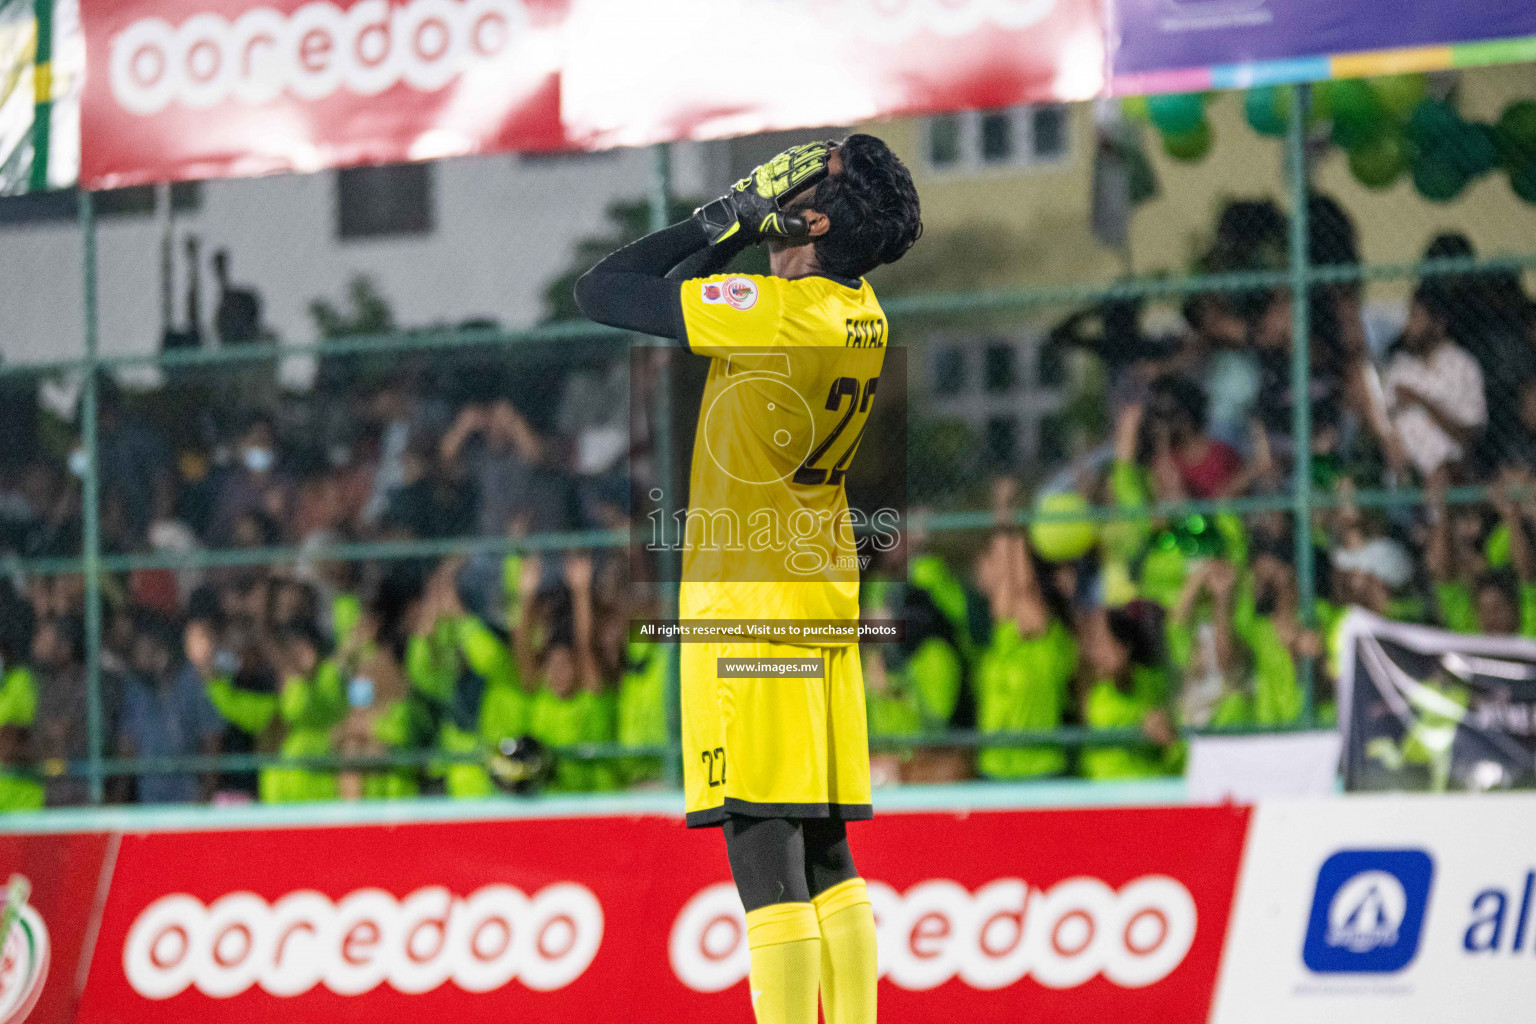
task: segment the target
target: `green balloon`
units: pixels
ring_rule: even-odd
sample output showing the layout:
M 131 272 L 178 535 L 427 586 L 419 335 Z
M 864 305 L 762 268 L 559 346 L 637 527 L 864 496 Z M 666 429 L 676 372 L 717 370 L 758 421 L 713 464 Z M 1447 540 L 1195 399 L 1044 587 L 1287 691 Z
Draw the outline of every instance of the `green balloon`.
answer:
M 1458 112 L 1446 102 L 1433 99 L 1426 99 L 1417 105 L 1410 115 L 1406 128 L 1408 139 L 1421 148 L 1433 148 L 1453 143 L 1463 130 L 1465 123 Z
M 1512 166 L 1508 169 L 1510 186 L 1516 195 L 1527 203 L 1536 205 L 1536 158 L 1522 165 Z
M 1307 115 L 1307 124 L 1311 126 L 1330 121 L 1333 116 L 1333 102 L 1335 81 L 1323 81 L 1314 85 L 1311 92 L 1311 100 Z
M 1437 202 L 1448 202 L 1460 194 L 1470 181 L 1469 176 L 1453 162 L 1436 159 L 1422 154 L 1412 168 L 1413 181 L 1418 191 L 1427 199 Z
M 1508 106 L 1501 115 L 1495 132 L 1502 159 L 1506 167 L 1517 167 L 1526 161 L 1536 161 L 1536 100 L 1522 100 Z
M 1203 121 L 1193 130 L 1188 133 L 1163 135 L 1164 150 L 1174 159 L 1187 162 L 1200 160 L 1209 153 L 1213 142 L 1213 133 L 1208 122 Z
M 1408 73 L 1381 77 L 1370 80 L 1370 85 L 1382 107 L 1391 115 L 1400 120 L 1408 118 L 1416 106 L 1426 98 L 1428 90 L 1428 76 L 1422 73 Z
M 1385 132 L 1388 122 L 1386 111 L 1369 86 L 1363 80 L 1347 80 L 1334 83 L 1332 105 L 1334 142 L 1351 151 L 1373 144 Z
M 1165 94 L 1149 97 L 1147 102 L 1152 121 L 1165 136 L 1184 136 L 1196 131 L 1205 121 L 1204 98 L 1197 93 Z
M 1448 147 L 1447 158 L 1467 174 L 1474 178 L 1492 171 L 1499 163 L 1500 153 L 1495 131 L 1491 126 L 1480 124 L 1464 124 L 1462 129 Z
M 1370 145 L 1356 149 L 1349 154 L 1349 166 L 1356 179 L 1371 189 L 1384 189 L 1390 187 L 1401 175 L 1407 167 L 1408 161 L 1406 145 L 1401 135 L 1395 132 L 1386 132 Z
M 1248 123 L 1258 134 L 1275 137 L 1283 136 L 1287 133 L 1293 102 L 1294 91 L 1291 87 L 1270 86 L 1260 86 L 1248 90 L 1245 99 L 1245 115 Z

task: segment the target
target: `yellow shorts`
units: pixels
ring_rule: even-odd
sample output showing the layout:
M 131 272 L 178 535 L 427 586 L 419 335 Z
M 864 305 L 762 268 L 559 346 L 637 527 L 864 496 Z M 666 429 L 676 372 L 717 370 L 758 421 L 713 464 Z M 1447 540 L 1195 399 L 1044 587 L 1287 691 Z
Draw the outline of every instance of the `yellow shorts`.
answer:
M 687 826 L 718 826 L 729 813 L 763 817 L 866 819 L 872 816 L 868 736 L 861 665 L 858 646 L 810 647 L 759 642 L 681 643 L 682 737 Z M 720 678 L 717 659 L 722 658 L 823 658 L 825 678 Z

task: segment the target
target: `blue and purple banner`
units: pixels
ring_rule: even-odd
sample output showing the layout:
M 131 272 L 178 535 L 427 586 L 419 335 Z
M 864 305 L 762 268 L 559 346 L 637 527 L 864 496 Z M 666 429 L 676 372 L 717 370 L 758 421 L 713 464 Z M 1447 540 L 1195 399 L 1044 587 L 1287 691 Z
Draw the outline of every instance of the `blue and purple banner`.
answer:
M 1532 58 L 1536 45 L 1526 38 L 1536 36 L 1536 3 L 1531 0 L 1222 0 L 1117 0 L 1113 5 L 1112 47 L 1113 91 L 1119 94 L 1221 88 L 1466 66 Z

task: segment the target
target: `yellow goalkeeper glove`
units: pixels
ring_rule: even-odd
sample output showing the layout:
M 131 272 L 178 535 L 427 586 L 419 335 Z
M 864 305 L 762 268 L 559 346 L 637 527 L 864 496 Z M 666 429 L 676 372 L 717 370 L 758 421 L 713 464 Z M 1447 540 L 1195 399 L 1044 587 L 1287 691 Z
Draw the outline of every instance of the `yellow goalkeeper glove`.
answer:
M 783 210 L 784 204 L 807 189 L 813 187 L 827 176 L 829 160 L 838 143 L 825 141 L 791 147 L 758 167 L 749 175 L 737 182 L 725 196 L 695 210 L 693 217 L 704 230 L 711 244 L 718 244 L 746 231 L 755 241 L 766 237 L 804 238 L 810 230 L 803 216 Z

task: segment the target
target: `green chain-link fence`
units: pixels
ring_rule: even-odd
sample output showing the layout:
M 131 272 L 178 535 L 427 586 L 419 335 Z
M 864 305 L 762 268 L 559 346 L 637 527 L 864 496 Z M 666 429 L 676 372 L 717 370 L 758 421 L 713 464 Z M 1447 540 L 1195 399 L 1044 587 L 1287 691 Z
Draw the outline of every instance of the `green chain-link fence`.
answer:
M 1536 467 L 1536 336 L 1521 278 L 1536 267 L 1536 252 L 1487 258 L 1453 229 L 1486 195 L 1435 208 L 1401 190 L 1351 204 L 1323 197 L 1339 174 L 1302 88 L 1289 112 L 1278 190 L 1206 196 L 1215 225 L 1177 224 L 1194 242 L 1183 274 L 941 293 L 895 278 L 885 305 L 911 363 L 907 575 L 866 584 L 867 602 L 920 624 L 907 644 L 870 655 L 873 744 L 890 771 L 906 779 L 1151 774 L 1176 770 L 1178 733 L 1312 728 L 1329 718 L 1330 626 L 1348 602 L 1431 622 L 1456 603 L 1459 629 L 1498 612 L 1501 592 L 1517 607 L 1525 574 L 1526 475 Z M 521 427 L 496 418 L 503 398 L 522 411 L 547 399 L 538 382 L 562 367 L 585 367 L 596 388 L 636 338 L 570 321 L 523 331 L 477 328 L 346 336 L 309 345 L 258 344 L 127 357 L 99 355 L 95 201 L 80 194 L 86 335 L 84 358 L 0 369 L 0 379 L 23 397 L 39 377 L 82 376 L 77 439 L 66 421 L 30 429 L 25 442 L 77 461 L 79 515 L 12 547 L 7 566 L 37 608 L 82 609 L 85 747 L 61 756 L 11 758 L 12 779 L 80 780 L 90 802 L 125 796 L 116 779 L 212 775 L 226 783 L 263 770 L 359 774 L 362 795 L 397 796 L 485 761 L 487 744 L 453 678 L 437 696 L 430 736 L 409 720 L 364 723 L 370 735 L 349 746 L 343 729 L 309 747 L 285 742 L 302 730 L 302 710 L 257 707 L 244 751 L 159 757 L 118 744 L 122 676 L 139 653 L 131 607 L 160 607 L 163 619 L 240 618 L 240 609 L 189 607 L 195 581 L 256 602 L 273 622 L 304 594 L 265 579 L 263 567 L 285 566 L 331 605 L 305 612 L 339 632 L 364 585 L 404 633 L 431 633 L 420 606 L 444 559 L 465 559 L 443 600 L 509 623 L 517 613 L 519 559 L 577 549 L 607 553 L 621 567 L 631 536 L 611 512 L 613 480 L 594 470 L 562 494 L 584 529 L 533 501 L 484 517 L 454 503 L 437 461 L 468 409 L 515 446 Z M 154 483 L 104 479 L 102 453 L 122 448 L 131 418 L 159 418 L 161 429 L 232 438 L 241 407 L 277 408 L 277 431 L 306 438 L 303 486 L 367 488 L 347 467 L 382 464 L 396 402 L 409 398 L 435 422 L 433 450 L 392 450 L 414 502 L 373 510 L 365 540 L 317 519 L 302 545 L 257 502 L 246 514 L 204 508 L 210 548 L 172 536 L 134 542 L 158 516 Z M 617 781 L 677 782 L 676 649 L 663 649 L 662 730 L 624 743 L 613 728 L 554 743 L 563 763 Z M 993 569 L 1000 535 L 1028 538 L 1032 622 L 1007 637 Z M 644 396 L 653 433 L 639 449 L 657 480 L 671 479 L 673 398 L 664 373 Z M 254 655 L 310 674 L 326 642 L 274 626 L 264 638 L 245 637 Z M 1445 152 L 1446 176 L 1472 177 L 1485 156 L 1460 128 L 1424 124 L 1414 145 Z M 1360 240 L 1382 219 L 1395 242 L 1412 219 L 1425 247 L 1371 263 Z M 302 359 L 319 366 L 307 398 L 278 400 L 282 365 Z M 146 399 L 120 394 L 113 373 L 155 367 L 164 383 Z M 675 596 L 663 586 L 609 609 L 671 613 Z M 666 221 L 669 174 L 660 153 L 651 196 L 652 228 Z M 184 502 L 208 469 L 183 451 L 176 466 Z M 379 701 L 413 692 L 418 680 L 376 678 Z M 1407 320 L 1374 324 L 1376 291 Z M 1417 189 L 1436 198 L 1469 182 L 1426 181 Z M 6 666 L 29 659 L 12 629 Z M 538 475 L 515 480 L 518 495 L 541 493 Z M 558 560 L 546 558 L 543 584 L 557 583 Z M 46 498 L 67 507 L 70 478 Z M 485 487 L 514 485 L 486 468 Z M 238 693 L 219 708 L 237 720 Z M 303 493 L 283 507 L 302 516 Z

